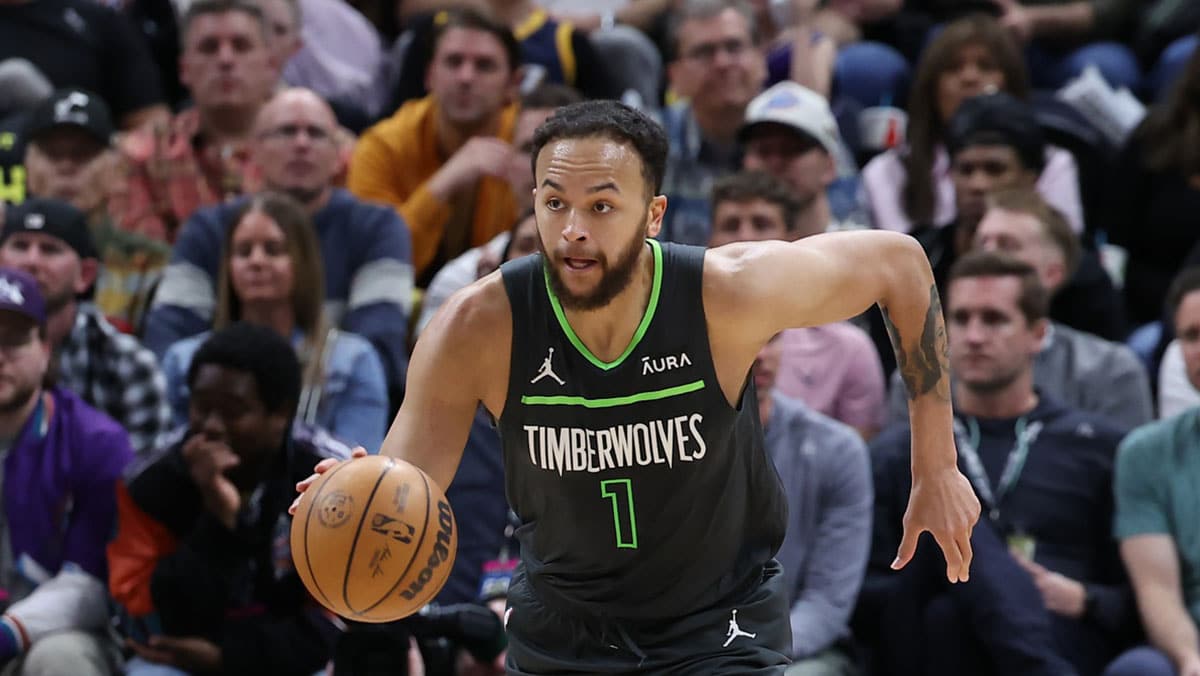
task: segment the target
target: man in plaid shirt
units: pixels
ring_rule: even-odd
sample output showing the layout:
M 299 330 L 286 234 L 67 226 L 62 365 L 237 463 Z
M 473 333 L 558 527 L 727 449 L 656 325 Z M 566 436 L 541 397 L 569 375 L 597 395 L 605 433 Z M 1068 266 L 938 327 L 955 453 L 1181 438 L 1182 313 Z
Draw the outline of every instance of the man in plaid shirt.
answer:
M 123 334 L 110 324 L 93 304 L 79 302 L 77 297 L 89 290 L 97 277 L 98 262 L 84 214 L 64 201 L 34 198 L 7 210 L 0 236 L 0 264 L 21 269 L 35 277 L 47 303 L 47 338 L 59 355 L 59 384 L 75 392 L 89 404 L 121 423 L 128 433 L 134 451 L 140 455 L 151 451 L 170 425 L 170 410 L 166 395 L 166 383 L 155 356 L 130 335 Z

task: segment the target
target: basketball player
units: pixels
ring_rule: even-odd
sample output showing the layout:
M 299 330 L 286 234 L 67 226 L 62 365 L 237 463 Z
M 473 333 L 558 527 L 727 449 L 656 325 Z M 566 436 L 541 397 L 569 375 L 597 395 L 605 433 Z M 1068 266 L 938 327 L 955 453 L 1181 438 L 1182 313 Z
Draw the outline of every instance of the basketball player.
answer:
M 541 254 L 512 261 L 451 298 L 432 321 L 414 349 L 406 398 L 381 451 L 422 467 L 441 487 L 451 484 L 479 401 L 497 418 L 504 448 L 507 493 L 520 525 L 521 563 L 508 590 L 509 674 L 593 673 L 781 674 L 790 642 L 787 598 L 774 556 L 785 534 L 785 507 L 781 485 L 764 449 L 749 370 L 760 348 L 779 330 L 843 320 L 878 302 L 890 317 L 898 360 L 911 395 L 914 481 L 897 568 L 910 560 L 922 531 L 930 531 L 945 553 L 950 581 L 966 580 L 971 558 L 969 537 L 980 508 L 970 486 L 956 468 L 943 320 L 929 265 L 915 239 L 887 232 L 821 234 L 801 241 L 736 244 L 711 250 L 655 242 L 667 201 L 659 195 L 668 141 L 657 123 L 618 102 L 590 101 L 562 108 L 536 131 L 532 155 L 535 178 L 534 202 Z

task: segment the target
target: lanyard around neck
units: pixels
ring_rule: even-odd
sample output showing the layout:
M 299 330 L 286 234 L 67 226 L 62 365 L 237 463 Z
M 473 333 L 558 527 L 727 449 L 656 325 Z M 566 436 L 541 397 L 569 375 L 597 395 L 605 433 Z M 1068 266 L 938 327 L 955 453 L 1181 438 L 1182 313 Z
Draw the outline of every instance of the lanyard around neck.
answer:
M 975 418 L 968 418 L 966 423 L 969 428 L 969 432 L 963 429 L 963 424 L 959 419 L 955 419 L 955 431 L 958 442 L 958 449 L 965 462 L 965 469 L 970 480 L 983 501 L 989 509 L 989 515 L 992 520 L 998 520 L 1000 503 L 1018 481 L 1029 453 L 1030 447 L 1042 429 L 1042 423 L 1037 421 L 1029 423 L 1026 416 L 1021 416 L 1017 421 L 1015 427 L 1015 443 L 1008 456 L 997 486 L 994 490 L 978 453 L 981 437 L 979 425 Z

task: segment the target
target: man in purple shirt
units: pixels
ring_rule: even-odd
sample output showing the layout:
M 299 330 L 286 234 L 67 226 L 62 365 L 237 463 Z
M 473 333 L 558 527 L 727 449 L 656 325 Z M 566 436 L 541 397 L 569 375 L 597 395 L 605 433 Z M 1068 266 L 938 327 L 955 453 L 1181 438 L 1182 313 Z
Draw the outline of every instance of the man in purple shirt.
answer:
M 24 272 L 0 267 L 0 486 L 4 509 L 0 510 L 0 600 L 6 608 L 0 619 L 0 672 L 7 674 L 74 674 L 91 676 L 115 674 L 120 655 L 117 646 L 107 637 L 106 544 L 116 523 L 115 483 L 133 454 L 126 432 L 116 423 L 65 389 L 42 386 L 52 355 L 46 336 L 46 305 L 35 280 Z

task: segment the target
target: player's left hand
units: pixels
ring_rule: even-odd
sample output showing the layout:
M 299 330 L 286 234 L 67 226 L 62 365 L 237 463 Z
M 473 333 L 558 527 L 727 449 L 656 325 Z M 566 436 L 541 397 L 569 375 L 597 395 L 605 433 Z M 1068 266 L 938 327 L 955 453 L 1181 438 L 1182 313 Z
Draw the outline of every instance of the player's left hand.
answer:
M 916 474 L 903 522 L 903 535 L 897 556 L 892 565 L 892 569 L 900 569 L 910 561 L 915 553 L 919 537 L 925 531 L 930 532 L 944 553 L 947 564 L 947 577 L 952 582 L 964 582 L 968 580 L 972 557 L 971 534 L 980 514 L 980 504 L 970 483 L 953 464 L 936 471 Z

